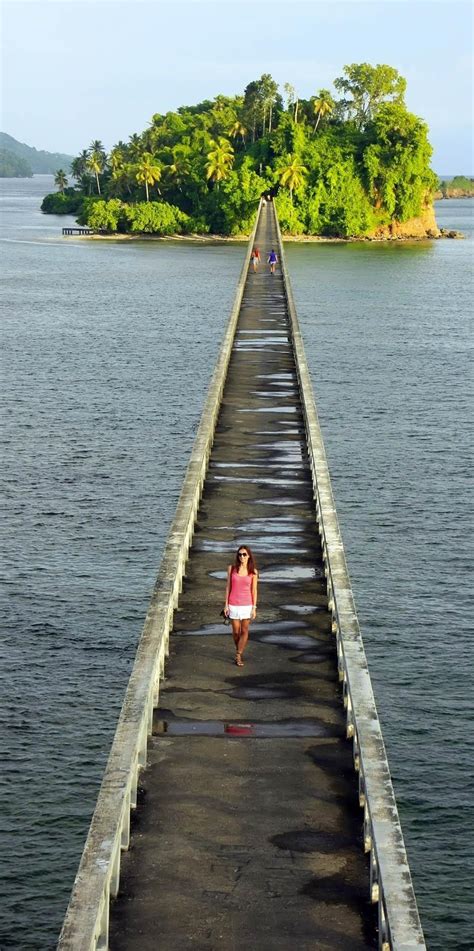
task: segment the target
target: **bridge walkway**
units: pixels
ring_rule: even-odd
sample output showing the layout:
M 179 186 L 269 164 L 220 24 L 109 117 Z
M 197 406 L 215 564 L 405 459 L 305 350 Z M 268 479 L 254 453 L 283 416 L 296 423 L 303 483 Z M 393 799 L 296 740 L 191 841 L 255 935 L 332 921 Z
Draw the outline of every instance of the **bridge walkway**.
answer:
M 362 849 L 362 820 L 350 743 L 345 738 L 345 720 L 337 674 L 335 642 L 331 627 L 294 358 L 289 333 L 286 300 L 281 273 L 271 276 L 266 261 L 268 249 L 278 246 L 272 205 L 262 208 L 256 239 L 263 258 L 258 273 L 248 273 L 213 449 L 183 587 L 170 641 L 170 654 L 148 751 L 148 768 L 141 774 L 139 804 L 133 819 L 130 851 L 123 855 L 120 891 L 111 908 L 110 947 L 114 951 L 186 951 L 235 951 L 286 951 L 293 947 L 301 951 L 359 951 L 377 946 L 369 894 L 367 862 Z M 240 543 L 253 547 L 260 571 L 258 612 L 241 670 L 235 666 L 232 633 L 218 618 L 224 599 L 226 569 Z

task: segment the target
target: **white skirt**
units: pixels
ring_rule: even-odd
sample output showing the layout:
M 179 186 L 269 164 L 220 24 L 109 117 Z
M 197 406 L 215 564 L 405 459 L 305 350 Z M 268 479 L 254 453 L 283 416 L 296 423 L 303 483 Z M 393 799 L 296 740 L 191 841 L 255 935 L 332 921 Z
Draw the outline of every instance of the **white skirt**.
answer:
M 239 620 L 250 619 L 253 609 L 253 605 L 233 605 L 229 604 L 229 616 L 231 620 Z

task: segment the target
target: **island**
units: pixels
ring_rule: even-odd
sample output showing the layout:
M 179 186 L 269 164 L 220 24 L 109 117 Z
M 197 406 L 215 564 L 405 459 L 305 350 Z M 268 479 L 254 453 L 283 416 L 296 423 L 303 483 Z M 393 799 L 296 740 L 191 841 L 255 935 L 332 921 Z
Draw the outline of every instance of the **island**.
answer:
M 435 199 L 464 198 L 470 198 L 474 197 L 474 179 L 462 175 L 458 175 L 440 181 L 439 185 L 439 189 L 435 194 Z
M 440 182 L 430 167 L 431 153 L 426 122 L 407 110 L 405 103 L 406 80 L 390 65 L 353 64 L 345 66 L 342 75 L 334 80 L 335 95 L 323 87 L 308 99 L 300 98 L 296 89 L 287 82 L 283 94 L 269 73 L 249 83 L 240 96 L 217 95 L 214 99 L 153 116 L 147 129 L 115 144 L 108 154 L 98 139 L 71 161 L 72 186 L 63 168 L 56 171 L 57 192 L 46 196 L 41 207 L 45 213 L 76 215 L 78 223 L 102 235 L 217 235 L 234 238 L 250 233 L 259 199 L 264 195 L 275 201 L 283 234 L 302 238 L 357 239 L 390 239 L 439 237 L 432 201 Z

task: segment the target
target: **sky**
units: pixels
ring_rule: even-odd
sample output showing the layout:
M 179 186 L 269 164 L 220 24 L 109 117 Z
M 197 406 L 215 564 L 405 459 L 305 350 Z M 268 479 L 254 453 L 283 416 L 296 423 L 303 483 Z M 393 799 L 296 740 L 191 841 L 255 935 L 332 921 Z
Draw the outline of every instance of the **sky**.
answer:
M 161 113 L 223 94 L 241 94 L 249 82 L 269 72 L 282 88 L 288 81 L 302 98 L 308 98 L 323 87 L 334 91 L 333 83 L 347 64 L 364 62 L 393 65 L 407 81 L 406 106 L 428 123 L 434 153 L 432 164 L 437 174 L 471 174 L 474 170 L 472 135 L 472 32 L 473 6 L 464 0 L 284 0 L 172 0 L 2 0 L 1 33 L 2 67 L 0 129 L 34 147 L 75 155 L 99 138 L 109 150 L 115 143 L 145 129 L 154 113 Z

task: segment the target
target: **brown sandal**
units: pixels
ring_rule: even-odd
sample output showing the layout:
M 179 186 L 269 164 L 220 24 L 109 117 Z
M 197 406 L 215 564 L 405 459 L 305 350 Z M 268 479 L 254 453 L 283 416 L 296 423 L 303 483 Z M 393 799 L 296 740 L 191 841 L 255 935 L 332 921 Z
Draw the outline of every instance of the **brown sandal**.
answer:
M 241 652 L 237 651 L 235 657 L 235 664 L 239 667 L 243 667 L 244 663 L 242 659 Z

